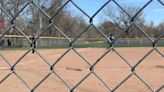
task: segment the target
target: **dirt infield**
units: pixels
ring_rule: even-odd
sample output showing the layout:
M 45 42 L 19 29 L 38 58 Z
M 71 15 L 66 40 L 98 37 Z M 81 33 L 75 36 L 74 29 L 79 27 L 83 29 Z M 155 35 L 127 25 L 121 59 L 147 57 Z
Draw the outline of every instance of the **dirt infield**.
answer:
M 134 65 L 142 59 L 152 48 L 144 47 L 146 48 L 115 48 L 118 53 L 112 51 L 105 55 L 103 59 L 98 62 L 94 69 L 95 73 L 112 89 L 124 79 L 131 73 L 131 69 L 126 62 L 127 61 L 132 65 Z M 80 81 L 83 77 L 89 73 L 89 65 L 72 50 L 71 50 L 61 59 L 59 61 L 55 66 L 55 72 L 60 75 L 62 79 L 66 81 L 72 87 Z M 17 64 L 15 68 L 15 72 L 33 88 L 41 80 L 50 72 L 49 67 L 42 58 L 39 57 L 38 54 L 33 54 L 30 52 Z M 136 73 L 154 90 L 158 89 L 162 85 L 164 85 L 164 57 L 160 56 L 160 54 L 154 51 L 143 60 L 136 68 Z M 69 88 L 67 88 L 55 74 L 51 74 L 48 79 L 45 80 L 41 85 L 36 88 L 35 92 L 69 92 Z M 108 89 L 100 82 L 98 78 L 97 79 L 93 73 L 88 78 L 79 85 L 73 92 L 108 92 Z M 16 75 L 12 74 L 2 83 L 0 85 L 0 92 L 29 92 L 29 89 L 24 85 L 22 81 L 20 81 Z M 133 75 L 133 76 L 129 78 L 126 82 L 117 89 L 116 92 L 151 92 L 137 77 Z M 90 64 L 94 64 L 107 50 L 102 48 L 81 48 L 79 49 L 74 49 L 82 55 Z M 52 65 L 56 60 L 60 58 L 60 56 L 68 49 L 38 49 L 39 54 Z M 9 51 L 1 51 L 1 54 L 13 65 L 26 51 L 24 50 L 13 50 Z M 10 68 L 0 56 L 0 81 L 10 72 Z M 160 47 L 162 48 L 158 48 L 159 51 L 164 54 L 164 47 Z M 163 88 L 160 92 L 164 92 Z M 122 58 L 119 56 L 121 54 Z M 122 59 L 123 57 L 126 61 Z

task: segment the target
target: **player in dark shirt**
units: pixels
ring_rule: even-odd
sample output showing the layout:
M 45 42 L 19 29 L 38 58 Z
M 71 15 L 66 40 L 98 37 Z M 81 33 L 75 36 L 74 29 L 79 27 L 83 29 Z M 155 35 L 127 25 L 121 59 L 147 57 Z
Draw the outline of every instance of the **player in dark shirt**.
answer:
M 33 46 L 32 53 L 35 53 L 35 50 L 34 49 L 36 48 L 35 35 L 33 34 L 30 38 L 30 39 L 32 42 L 30 45 L 32 48 Z

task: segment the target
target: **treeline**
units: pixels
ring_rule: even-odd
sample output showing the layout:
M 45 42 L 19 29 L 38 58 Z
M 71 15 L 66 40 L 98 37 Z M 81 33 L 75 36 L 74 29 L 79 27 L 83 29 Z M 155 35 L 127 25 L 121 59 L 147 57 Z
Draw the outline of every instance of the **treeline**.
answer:
M 149 24 L 141 24 L 135 23 L 137 24 L 132 24 L 132 26 L 128 29 L 129 28 L 120 29 L 117 24 L 116 26 L 113 22 L 107 21 L 103 22 L 100 26 L 99 24 L 99 27 L 105 34 L 111 34 L 111 33 L 117 36 L 118 35 L 122 34 L 122 36 L 120 37 L 125 38 L 125 37 L 132 38 L 145 38 L 147 33 L 148 35 L 148 36 L 152 38 L 156 38 L 162 36 L 164 33 L 164 22 L 163 22 L 158 25 L 156 25 L 152 22 Z M 123 32 L 124 31 L 126 32 Z
M 34 2 L 29 4 L 27 3 L 31 0 L 0 0 L 2 9 L 0 10 L 1 14 L 0 17 L 5 20 L 6 26 L 2 32 L 1 30 L 1 35 L 11 24 L 11 20 L 15 17 L 17 18 L 13 21 L 16 25 L 21 30 L 27 35 L 35 34 L 37 35 L 43 33 L 41 32 L 46 32 L 41 36 L 44 36 L 63 37 L 63 33 L 69 37 L 75 37 L 77 36 L 83 31 L 87 28 L 88 24 L 86 19 L 81 15 L 77 15 L 72 13 L 71 9 L 69 4 L 62 8 L 63 4 L 68 1 L 66 0 L 34 0 L 32 1 Z M 123 37 L 137 38 L 138 37 L 145 37 L 144 32 L 148 34 L 151 37 L 160 37 L 158 36 L 164 33 L 164 22 L 159 24 L 160 25 L 154 25 L 153 22 L 149 24 L 145 22 L 144 15 L 144 11 L 143 11 L 138 15 L 134 19 L 136 25 L 132 25 L 129 29 L 127 29 L 130 26 L 132 22 L 130 17 L 125 14 L 126 13 L 121 10 L 117 9 L 117 11 L 113 12 L 111 8 L 107 7 L 106 9 L 102 10 L 107 19 L 103 19 L 105 20 L 99 22 L 101 23 L 94 25 L 99 29 L 106 35 L 113 33 L 116 36 L 123 32 L 124 28 L 128 30 L 122 36 Z M 91 27 L 87 29 L 87 31 L 80 37 L 90 38 L 95 37 L 100 38 L 103 36 L 93 27 Z M 124 6 L 124 8 L 130 16 L 134 16 L 139 9 L 138 7 L 132 7 Z M 13 35 L 20 35 L 21 34 L 17 28 L 13 27 L 7 34 Z M 51 28 L 46 29 L 52 21 L 55 25 L 50 27 Z M 26 6 L 22 11 L 21 10 L 26 4 L 28 4 L 27 8 Z M 50 19 L 50 18 L 52 18 L 51 22 Z M 57 10 L 62 9 L 59 11 Z

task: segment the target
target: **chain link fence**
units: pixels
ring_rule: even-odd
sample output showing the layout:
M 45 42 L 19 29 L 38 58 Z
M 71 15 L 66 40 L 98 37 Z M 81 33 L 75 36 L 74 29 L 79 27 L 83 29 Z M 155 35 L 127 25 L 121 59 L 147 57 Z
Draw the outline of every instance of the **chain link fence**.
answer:
M 10 22 L 9 26 L 8 26 L 3 34 L 1 34 L 0 39 L 2 39 L 10 29 L 14 28 L 18 30 L 28 41 L 29 43 L 33 44 L 38 40 L 39 40 L 42 35 L 47 32 L 48 29 L 52 27 L 56 29 L 56 31 L 60 32 L 65 38 L 69 43 L 69 47 L 55 62 L 51 64 L 45 59 L 44 60 L 44 56 L 41 56 L 37 50 L 34 45 L 29 49 L 13 64 L 10 63 L 3 55 L 4 54 L 0 54 L 0 56 L 10 67 L 10 71 L 11 72 L 6 75 L 1 74 L 4 76 L 0 81 L 0 87 L 11 75 L 15 75 L 29 90 L 29 92 L 35 92 L 38 87 L 47 79 L 53 74 L 62 81 L 62 82 L 69 90 L 69 92 L 74 92 L 88 77 L 93 75 L 94 76 L 104 85 L 104 89 L 106 89 L 110 92 L 115 92 L 129 79 L 133 76 L 137 77 L 149 90 L 148 92 L 161 92 L 164 88 L 164 83 L 156 89 L 151 88 L 151 86 L 144 81 L 136 72 L 136 69 L 144 60 L 147 57 L 154 51 L 155 51 L 164 57 L 163 52 L 159 50 L 158 51 L 158 46 L 156 45 L 161 38 L 164 37 L 164 33 L 155 39 L 153 39 L 148 35 L 145 32 L 145 31 L 136 24 L 135 21 L 136 16 L 145 9 L 148 5 L 152 3 L 153 0 L 149 0 L 134 16 L 130 16 L 122 7 L 118 2 L 117 0 L 109 0 L 96 11 L 97 12 L 92 15 L 94 16 L 90 16 L 82 9 L 72 0 L 68 0 L 51 16 L 47 13 L 45 12 L 43 8 L 34 2 L 34 0 L 28 0 L 25 2 L 27 2 L 16 14 L 12 15 L 6 11 L 5 7 L 4 6 L 0 6 L 1 12 L 5 15 L 9 17 L 8 19 Z M 98 28 L 93 24 L 93 20 L 98 13 L 106 6 L 111 2 L 117 6 L 123 11 L 127 14 L 128 17 L 130 17 L 130 24 L 127 28 L 123 29 L 120 29 L 123 31 L 111 42 L 109 43 L 113 44 L 125 33 L 128 31 L 131 26 L 134 26 L 140 30 L 138 31 L 142 32 L 142 34 L 146 36 L 146 38 L 150 40 L 152 45 L 152 49 L 139 60 L 136 64 L 132 65 L 125 59 L 121 56 L 117 50 L 115 50 L 114 45 L 104 53 L 92 64 L 86 59 L 81 55 L 81 53 L 76 50 L 74 46 L 75 41 L 79 39 L 79 37 L 87 31 L 89 31 L 87 29 L 91 26 L 96 29 L 96 31 L 106 39 L 107 39 L 107 36 Z M 111 51 L 115 52 L 119 57 L 121 57 L 124 62 L 131 68 L 131 72 L 123 79 L 113 88 L 112 88 L 96 73 L 95 66 L 99 64 L 99 63 L 104 57 L 106 55 Z M 53 20 L 56 16 L 68 3 L 70 3 L 80 11 L 87 17 L 89 18 L 89 24 L 87 28 L 86 28 L 73 39 L 71 39 L 64 33 L 62 31 L 54 22 Z M 49 73 L 41 80 L 34 86 L 29 85 L 18 73 L 16 68 L 17 66 L 20 62 L 30 51 L 34 51 L 35 53 L 39 55 L 40 59 L 41 57 L 49 67 Z M 70 51 L 74 51 L 89 67 L 89 72 L 76 84 L 72 86 L 57 73 L 55 67 L 65 55 L 67 55 Z M 49 23 L 48 23 L 46 28 L 41 32 L 40 32 L 34 40 L 29 39 L 29 38 L 17 24 L 16 20 L 20 13 L 21 13 L 30 5 L 31 5 L 36 8 L 45 16 L 49 19 Z M 163 6 L 164 6 L 164 2 L 161 0 L 157 0 L 155 1 L 159 3 Z M 163 79 L 160 80 L 164 80 L 164 77 Z M 9 87 L 11 86 L 6 85 Z M 93 91 L 96 92 L 96 91 L 97 90 Z

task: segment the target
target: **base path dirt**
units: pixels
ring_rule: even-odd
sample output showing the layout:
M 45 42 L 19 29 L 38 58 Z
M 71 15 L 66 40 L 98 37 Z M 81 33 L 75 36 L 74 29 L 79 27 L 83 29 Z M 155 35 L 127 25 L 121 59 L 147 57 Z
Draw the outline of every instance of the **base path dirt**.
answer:
M 51 72 L 50 70 L 50 65 L 54 64 L 54 71 L 56 72 L 51 74 L 47 79 L 36 88 L 34 92 L 70 92 L 70 89 L 54 74 L 58 74 L 70 87 L 74 87 L 78 83 L 87 75 L 90 75 L 79 85 L 78 85 L 74 92 L 109 92 L 108 89 L 99 79 L 103 80 L 110 89 L 115 89 L 119 83 L 127 77 L 131 75 L 131 77 L 127 80 L 114 91 L 117 92 L 152 92 L 141 80 L 141 79 L 153 90 L 157 90 L 160 86 L 164 85 L 164 58 L 156 50 L 152 51 L 153 48 L 149 47 L 144 47 L 136 48 L 115 48 L 115 51 L 111 51 L 104 55 L 107 50 L 103 48 L 80 48 L 73 50 L 68 51 L 68 49 L 37 49 L 38 53 L 33 54 L 30 52 L 24 57 L 21 59 L 20 57 L 24 55 L 28 50 L 21 50 L 1 51 L 1 55 L 12 65 L 13 65 L 20 59 L 19 63 L 15 67 L 15 73 L 19 76 L 14 75 L 13 73 L 6 79 L 0 84 L 0 92 L 30 92 L 29 88 L 21 81 L 18 77 L 22 78 L 31 88 L 35 87 L 47 74 Z M 0 81 L 7 75 L 11 72 L 10 67 L 2 57 L 0 57 Z M 89 74 L 90 72 L 90 65 L 94 65 L 93 64 L 98 61 L 94 67 L 94 73 Z M 132 76 L 131 67 L 135 65 L 140 62 L 135 69 L 135 72 Z M 164 55 L 164 47 L 159 47 L 158 50 Z M 164 92 L 163 88 L 160 92 Z M 68 53 L 64 55 L 65 51 Z M 95 77 L 98 76 L 99 78 Z

